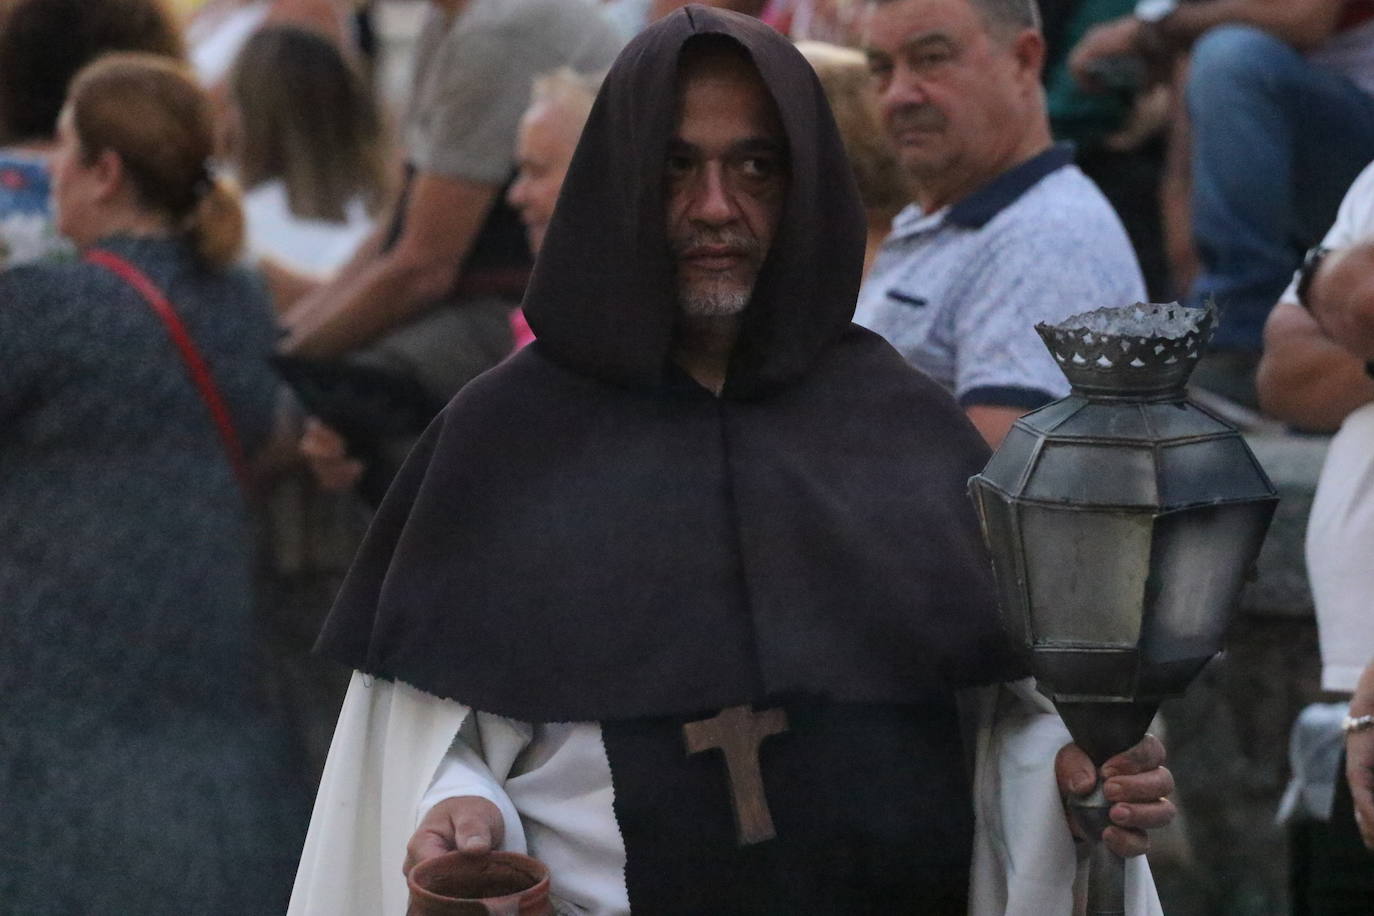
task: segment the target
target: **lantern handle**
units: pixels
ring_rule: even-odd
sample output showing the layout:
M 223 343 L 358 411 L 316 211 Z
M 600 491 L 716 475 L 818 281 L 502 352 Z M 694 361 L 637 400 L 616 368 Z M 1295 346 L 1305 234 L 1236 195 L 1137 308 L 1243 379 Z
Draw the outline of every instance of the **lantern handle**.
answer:
M 1071 815 L 1086 835 L 1089 843 L 1086 900 L 1086 916 L 1125 916 L 1125 883 L 1124 860 L 1111 851 L 1101 839 L 1103 830 L 1110 824 L 1109 813 L 1112 804 L 1105 798 L 1103 787 L 1104 783 L 1100 776 L 1092 792 L 1085 796 L 1071 796 L 1066 803 Z

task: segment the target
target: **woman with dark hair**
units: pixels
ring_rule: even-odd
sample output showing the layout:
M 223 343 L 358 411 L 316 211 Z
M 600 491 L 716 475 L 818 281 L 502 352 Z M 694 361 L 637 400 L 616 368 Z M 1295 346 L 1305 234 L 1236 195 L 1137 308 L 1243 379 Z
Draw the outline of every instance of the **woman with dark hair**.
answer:
M 69 251 L 52 223 L 47 159 L 53 148 L 57 117 L 71 79 L 83 66 L 105 52 L 137 50 L 181 58 L 184 49 L 176 22 L 159 0 L 5 0 L 0 3 L 0 268 Z
M 248 254 L 255 260 L 266 258 L 292 270 L 318 275 L 330 273 L 343 264 L 372 229 L 373 216 L 382 203 L 387 158 L 380 115 L 368 85 L 330 41 L 314 31 L 292 26 L 269 26 L 256 32 L 245 45 L 229 75 L 229 151 L 245 194 Z
M 184 66 L 152 55 L 109 55 L 79 73 L 61 117 L 52 165 L 57 224 L 82 252 L 72 264 L 21 266 L 0 274 L 0 647 L 0 899 L 6 912 L 33 914 L 271 913 L 284 909 L 306 810 L 285 732 L 260 707 L 253 654 L 253 544 L 245 496 L 248 457 L 268 438 L 277 387 L 266 362 L 276 336 L 265 292 L 249 273 L 229 266 L 239 255 L 243 222 L 235 194 L 206 168 L 213 141 L 208 101 Z

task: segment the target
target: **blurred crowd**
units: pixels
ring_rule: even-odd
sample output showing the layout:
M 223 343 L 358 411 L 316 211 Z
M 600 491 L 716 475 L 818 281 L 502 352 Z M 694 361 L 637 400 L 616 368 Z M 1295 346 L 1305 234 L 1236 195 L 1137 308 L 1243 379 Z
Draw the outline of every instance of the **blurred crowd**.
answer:
M 536 337 L 518 308 L 603 73 L 636 32 L 684 3 L 657 0 L 0 0 L 0 633 L 0 912 L 88 912 L 90 900 L 147 901 L 123 912 L 281 912 L 346 675 L 308 655 L 373 509 L 417 435 L 463 385 Z M 858 318 L 947 388 L 993 447 L 1021 414 L 1068 392 L 1030 326 L 1098 307 L 1151 299 L 1218 309 L 1218 330 L 1194 380 L 1197 400 L 1243 428 L 1336 433 L 1314 512 L 1309 554 L 1329 691 L 1352 694 L 1374 649 L 1367 553 L 1373 538 L 1374 170 L 1374 1 L 1346 0 L 731 0 L 710 4 L 758 17 L 798 42 L 830 100 L 853 170 L 869 222 Z M 1374 896 L 1374 864 L 1360 847 L 1352 807 L 1374 843 L 1374 742 L 1374 674 L 1315 731 L 1324 756 L 1311 820 L 1330 830 L 1304 845 L 1302 894 Z M 384 104 L 376 89 L 387 7 L 423 8 L 405 105 Z M 998 43 L 977 62 L 959 56 L 921 17 L 968 7 Z M 187 847 L 216 845 L 209 871 L 180 871 Z M 1337 778 L 1340 736 L 1349 734 L 1350 782 Z

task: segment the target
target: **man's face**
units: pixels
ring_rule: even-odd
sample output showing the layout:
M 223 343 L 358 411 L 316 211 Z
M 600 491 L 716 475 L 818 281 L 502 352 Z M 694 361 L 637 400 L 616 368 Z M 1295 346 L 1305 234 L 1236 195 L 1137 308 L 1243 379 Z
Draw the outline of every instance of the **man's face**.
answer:
M 539 104 L 528 111 L 521 123 L 517 146 L 518 173 L 507 194 L 507 200 L 519 213 L 525 225 L 530 249 L 537 254 L 540 248 L 578 140 L 578 129 L 571 124 L 573 117 L 554 104 Z
M 785 136 L 773 101 L 753 66 L 734 54 L 712 52 L 692 61 L 684 69 L 679 86 L 676 128 L 668 148 L 665 169 L 667 235 L 676 266 L 679 309 L 688 316 L 725 316 L 739 313 L 747 304 L 777 228 L 788 180 Z
M 865 46 L 881 101 L 882 118 L 905 170 L 920 184 L 978 186 L 1005 169 L 1008 149 L 1024 136 L 1027 120 L 1039 105 L 1038 60 L 1029 61 L 1017 53 L 1018 40 L 990 33 L 969 0 L 894 0 L 870 5 L 866 11 Z

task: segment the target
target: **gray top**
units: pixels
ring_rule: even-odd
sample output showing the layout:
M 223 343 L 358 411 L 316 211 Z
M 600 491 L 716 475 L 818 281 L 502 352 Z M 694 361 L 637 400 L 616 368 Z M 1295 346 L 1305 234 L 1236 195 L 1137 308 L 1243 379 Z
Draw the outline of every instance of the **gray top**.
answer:
M 130 287 L 100 266 L 76 262 L 17 268 L 0 274 L 0 634 L 0 812 L 0 909 L 18 913 L 282 913 L 309 803 L 290 773 L 287 738 L 257 703 L 253 635 L 253 540 L 242 494 L 208 413 L 161 321 Z M 263 286 L 244 271 L 210 272 L 177 240 L 121 238 L 101 244 L 140 267 L 170 298 L 210 367 L 247 447 L 262 443 L 271 422 L 276 383 L 266 361 L 276 336 Z
M 409 161 L 422 171 L 484 184 L 503 184 L 513 171 L 518 121 L 528 104 L 534 78 L 565 65 L 582 73 L 607 69 L 619 50 L 620 39 L 595 8 L 584 0 L 475 0 L 455 16 L 431 6 L 417 42 L 413 93 L 404 128 L 404 141 Z
M 1031 409 L 1068 393 L 1068 382 L 1033 329 L 1037 322 L 1056 323 L 1073 314 L 1100 307 L 1129 305 L 1147 298 L 1142 277 L 1125 230 L 1103 194 L 1071 161 L 1071 148 L 1058 145 L 1007 172 L 955 205 L 927 215 L 914 204 L 899 213 L 860 292 L 855 321 L 885 336 L 909 362 L 951 390 L 963 406 L 982 405 Z

